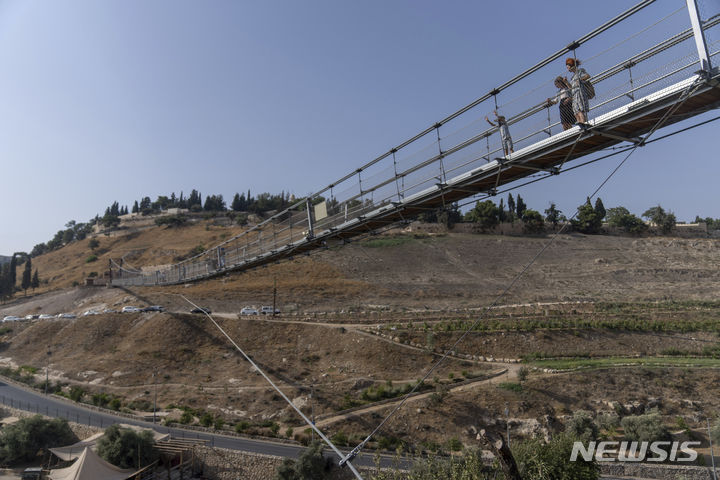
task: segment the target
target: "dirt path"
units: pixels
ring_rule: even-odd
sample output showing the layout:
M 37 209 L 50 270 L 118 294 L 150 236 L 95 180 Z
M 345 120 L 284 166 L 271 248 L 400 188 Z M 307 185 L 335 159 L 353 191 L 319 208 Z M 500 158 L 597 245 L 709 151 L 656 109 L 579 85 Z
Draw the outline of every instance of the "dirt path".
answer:
M 449 388 L 447 393 L 453 393 L 471 390 L 480 386 L 498 384 L 502 382 L 507 381 L 511 378 L 516 378 L 520 365 L 509 365 L 502 369 L 491 373 L 492 377 L 465 384 Z M 317 427 L 324 427 L 350 418 L 375 412 L 395 407 L 402 402 L 405 397 L 401 397 L 394 401 L 378 404 L 374 404 L 345 413 L 321 419 L 316 421 Z M 414 394 L 406 399 L 406 404 L 412 402 L 429 398 L 436 391 L 430 391 Z

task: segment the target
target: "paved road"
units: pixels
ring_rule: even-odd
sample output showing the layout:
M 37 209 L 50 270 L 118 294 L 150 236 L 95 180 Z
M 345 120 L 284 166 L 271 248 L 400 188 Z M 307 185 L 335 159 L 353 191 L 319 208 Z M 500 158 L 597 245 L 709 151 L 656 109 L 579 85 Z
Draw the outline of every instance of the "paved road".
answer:
M 168 427 L 162 425 L 89 409 L 77 404 L 50 396 L 46 396 L 10 383 L 0 382 L 0 403 L 10 407 L 53 417 L 65 418 L 69 421 L 103 428 L 116 423 L 122 423 L 151 428 L 162 433 L 168 433 L 177 438 L 183 438 L 205 440 L 208 444 L 216 447 L 276 456 L 296 458 L 303 448 L 296 445 L 247 438 L 222 435 Z M 352 463 L 356 465 L 369 466 L 374 465 L 373 456 L 365 454 L 360 456 Z M 382 465 L 392 465 L 390 457 L 382 461 Z M 328 451 L 328 456 L 337 456 L 333 453 Z

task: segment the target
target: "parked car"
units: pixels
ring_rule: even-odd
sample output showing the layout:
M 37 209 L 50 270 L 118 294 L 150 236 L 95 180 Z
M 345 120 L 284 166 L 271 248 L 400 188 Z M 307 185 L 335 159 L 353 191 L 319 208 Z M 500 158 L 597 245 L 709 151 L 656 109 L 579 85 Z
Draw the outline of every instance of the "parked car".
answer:
M 57 318 L 72 319 L 76 318 L 76 315 L 72 313 L 61 313 L 57 315 Z
M 124 306 L 121 310 L 122 313 L 136 313 L 141 311 L 142 310 L 138 307 L 134 306 Z
M 6 316 L 3 318 L 3 322 L 18 321 L 22 320 L 22 318 L 12 315 L 8 315 L 10 316 Z
M 245 307 L 241 309 L 240 314 L 241 315 L 258 315 L 258 310 L 252 307 Z
M 24 317 L 25 320 L 34 320 L 39 318 L 39 315 L 37 314 L 29 314 Z
M 260 310 L 260 313 L 266 315 L 280 314 L 280 309 L 274 309 L 274 311 L 272 306 L 262 306 Z
M 142 312 L 164 312 L 165 310 L 163 306 L 158 305 L 154 305 L 152 306 L 148 306 L 141 309 Z
M 100 313 L 101 312 L 92 309 L 87 311 L 86 311 L 81 315 L 84 316 L 99 315 Z
M 43 471 L 41 467 L 29 467 L 24 470 L 21 475 L 21 480 L 41 480 Z
M 46 314 L 40 314 L 38 318 L 42 320 L 51 319 L 55 318 L 55 316 L 54 315 Z
M 111 313 L 117 313 L 117 310 L 112 309 L 108 308 L 105 308 L 102 313 L 106 314 Z
M 210 314 L 212 313 L 210 308 L 208 307 L 196 307 L 198 308 L 193 308 L 190 312 L 190 313 L 197 314 Z

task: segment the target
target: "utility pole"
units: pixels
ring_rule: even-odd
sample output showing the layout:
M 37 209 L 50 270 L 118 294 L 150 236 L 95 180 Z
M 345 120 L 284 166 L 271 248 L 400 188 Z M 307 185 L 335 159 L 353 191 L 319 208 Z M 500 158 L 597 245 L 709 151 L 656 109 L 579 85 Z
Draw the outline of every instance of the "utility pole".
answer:
M 157 399 L 157 375 L 158 371 L 156 367 L 153 372 L 154 386 L 154 396 L 153 417 L 153 424 L 157 423 L 156 422 Z
M 708 430 L 709 439 L 710 453 L 711 457 L 712 467 L 713 480 L 717 480 L 717 476 L 714 458 L 713 444 L 712 439 L 712 434 L 710 424 L 710 419 L 706 417 Z
M 507 441 L 508 448 L 510 445 L 510 435 L 509 414 L 509 409 L 508 404 L 506 401 L 504 411 L 506 418 Z
M 274 279 L 273 298 L 273 302 L 272 306 L 273 310 L 272 315 L 273 317 L 276 316 L 276 307 L 277 287 L 277 278 L 275 275 Z
M 48 392 L 49 376 L 49 361 L 51 353 L 50 346 L 49 344 L 47 348 L 46 370 L 45 394 L 46 396 Z
M 315 425 L 314 406 L 314 384 L 315 380 L 313 378 L 311 386 L 311 396 L 310 394 L 311 402 L 311 421 L 313 425 Z M 315 433 L 314 429 L 311 429 L 311 438 L 314 443 L 314 433 Z

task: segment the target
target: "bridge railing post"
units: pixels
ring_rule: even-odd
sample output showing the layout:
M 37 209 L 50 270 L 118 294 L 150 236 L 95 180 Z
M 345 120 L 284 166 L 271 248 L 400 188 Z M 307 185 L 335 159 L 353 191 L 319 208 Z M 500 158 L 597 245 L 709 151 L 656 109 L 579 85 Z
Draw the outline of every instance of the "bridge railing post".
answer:
M 697 4 L 697 0 L 686 0 L 688 11 L 689 14 L 699 58 L 701 69 L 706 72 L 710 72 L 712 69 L 710 58 L 704 33 L 702 26 L 702 21 L 700 17 Z
M 312 202 L 310 197 L 309 196 L 306 200 L 307 219 L 308 223 L 308 233 L 306 237 L 310 238 L 314 237 L 313 225 L 312 210 L 313 207 Z

